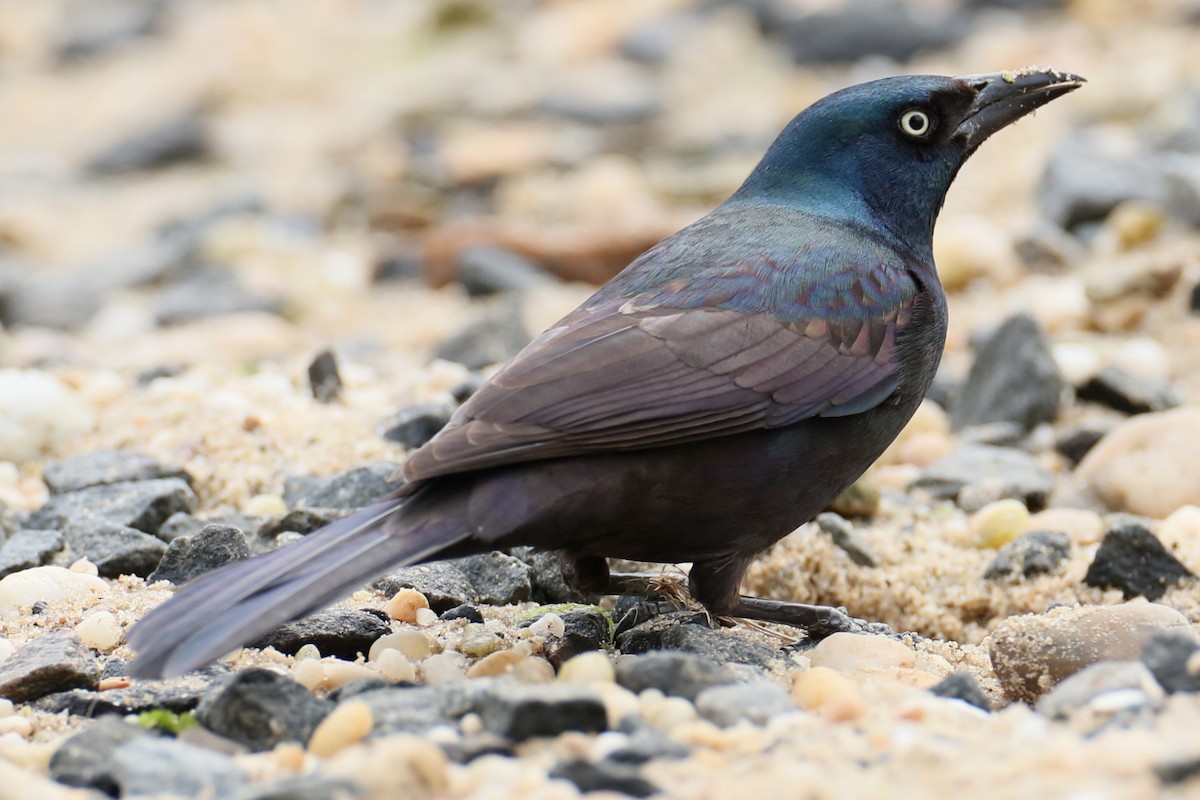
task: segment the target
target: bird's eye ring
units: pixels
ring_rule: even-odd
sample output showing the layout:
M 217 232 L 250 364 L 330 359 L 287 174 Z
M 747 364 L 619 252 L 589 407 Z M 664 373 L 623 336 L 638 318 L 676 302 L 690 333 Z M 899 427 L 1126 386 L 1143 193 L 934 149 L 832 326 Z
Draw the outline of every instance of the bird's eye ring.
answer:
M 899 125 L 902 132 L 908 136 L 918 139 L 927 138 L 932 132 L 935 126 L 934 118 L 927 112 L 920 109 L 910 109 L 901 115 Z

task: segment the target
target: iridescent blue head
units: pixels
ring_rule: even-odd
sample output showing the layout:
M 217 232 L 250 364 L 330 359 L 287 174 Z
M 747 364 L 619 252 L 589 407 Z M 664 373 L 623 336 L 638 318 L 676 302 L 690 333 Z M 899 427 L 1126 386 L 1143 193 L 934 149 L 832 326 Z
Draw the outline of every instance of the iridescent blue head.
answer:
M 931 247 L 933 226 L 951 182 L 966 159 L 992 134 L 1044 104 L 1082 85 L 1080 76 L 1050 70 L 1026 69 L 1018 71 L 956 78 L 937 76 L 900 76 L 852 86 L 822 99 L 792 119 L 730 202 L 751 201 L 795 205 L 822 215 L 860 221 L 888 231 L 897 242 L 926 256 Z

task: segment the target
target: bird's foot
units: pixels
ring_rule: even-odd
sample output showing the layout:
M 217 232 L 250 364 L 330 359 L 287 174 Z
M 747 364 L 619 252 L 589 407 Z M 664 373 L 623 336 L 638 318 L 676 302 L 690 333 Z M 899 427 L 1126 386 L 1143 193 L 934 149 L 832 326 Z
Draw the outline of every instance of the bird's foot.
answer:
M 743 595 L 739 597 L 738 605 L 729 612 L 730 616 L 786 625 L 804 629 L 808 641 L 818 641 L 838 632 L 879 635 L 898 640 L 909 634 L 897 633 L 889 624 L 852 617 L 848 614 L 845 608 L 841 608 L 753 597 Z

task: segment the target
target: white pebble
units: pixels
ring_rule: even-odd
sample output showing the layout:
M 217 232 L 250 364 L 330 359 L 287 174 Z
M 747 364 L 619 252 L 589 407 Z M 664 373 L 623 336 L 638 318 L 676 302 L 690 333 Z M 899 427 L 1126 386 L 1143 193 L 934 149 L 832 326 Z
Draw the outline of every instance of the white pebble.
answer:
M 552 612 L 545 614 L 532 623 L 529 627 L 531 634 L 535 636 L 550 637 L 562 637 L 565 632 L 565 624 L 561 616 Z
M 294 657 L 297 661 L 309 659 L 321 659 L 321 654 L 316 644 L 308 643 L 301 646 L 297 651 Z
M 375 661 L 385 652 L 390 650 L 398 652 L 404 656 L 415 661 L 420 661 L 431 655 L 434 651 L 434 645 L 426 635 L 417 631 L 409 630 L 400 630 L 383 636 L 376 640 L 369 650 L 368 661 Z
M 394 649 L 384 649 L 372 663 L 375 669 L 390 681 L 395 682 L 416 683 L 416 670 L 414 664 L 410 661 L 400 652 Z
M 431 626 L 437 622 L 439 618 L 436 612 L 429 608 L 420 608 L 416 610 L 415 621 L 418 626 L 425 627 Z
M 568 683 L 614 682 L 615 678 L 615 670 L 609 657 L 601 651 L 592 651 L 577 655 L 562 664 L 558 674 L 558 681 Z
M 324 667 L 320 660 L 313 659 L 305 659 L 297 662 L 293 670 L 293 678 L 308 690 L 313 691 L 320 687 L 324 680 Z
M 14 705 L 12 701 L 6 698 L 0 698 L 0 718 L 11 716 L 15 711 Z
M 105 581 L 93 575 L 70 571 L 61 567 L 47 566 L 28 569 L 7 576 L 0 580 L 0 609 L 13 612 L 22 607 L 29 607 L 39 600 L 51 603 L 67 600 L 78 600 L 107 593 L 108 585 Z
M 74 573 L 92 576 L 98 576 L 98 567 L 86 558 L 81 558 L 70 565 L 69 570 Z
M 465 678 L 466 672 L 465 659 L 460 653 L 447 652 L 430 656 L 421 665 L 426 684 L 433 685 L 451 682 Z
M 36 370 L 0 369 L 0 460 L 21 462 L 34 458 L 53 442 L 81 435 L 91 428 L 93 421 L 86 404 L 77 393 L 49 374 Z
M 479 714 L 472 712 L 464 715 L 459 722 L 460 731 L 467 736 L 477 735 L 483 732 L 484 728 L 483 721 Z
M 86 646 L 99 651 L 106 652 L 111 650 L 119 644 L 122 638 L 123 632 L 114 615 L 107 611 L 97 611 L 87 616 L 75 627 L 75 631 Z
M 5 638 L 0 638 L 0 662 L 4 661 L 15 652 L 15 647 L 9 639 Z
M 14 733 L 24 738 L 28 737 L 33 733 L 33 727 L 31 721 L 25 717 L 17 715 L 12 715 L 0 718 L 0 735 Z

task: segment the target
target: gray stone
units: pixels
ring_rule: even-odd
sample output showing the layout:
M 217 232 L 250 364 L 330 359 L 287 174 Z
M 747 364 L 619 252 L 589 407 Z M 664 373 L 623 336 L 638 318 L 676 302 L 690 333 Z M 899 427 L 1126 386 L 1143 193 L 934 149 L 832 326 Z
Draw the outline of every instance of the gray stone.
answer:
M 1090 710 L 1108 717 L 1119 714 L 1132 715 L 1146 708 L 1153 708 L 1160 704 L 1165 694 L 1145 664 L 1135 661 L 1104 661 L 1089 666 L 1063 680 L 1037 702 L 1036 710 L 1051 718 L 1066 719 L 1081 711 Z
M 780 686 L 771 682 L 763 681 L 754 683 L 716 686 L 705 689 L 696 697 L 695 704 L 699 715 L 721 727 L 729 727 L 743 720 L 762 727 L 772 716 L 793 710 L 790 694 Z
M 285 741 L 306 744 L 316 726 L 333 709 L 333 704 L 315 697 L 305 688 L 289 678 L 265 669 L 252 668 L 237 673 L 216 692 L 206 697 L 196 709 L 197 719 L 210 731 L 244 745 L 255 752 L 268 750 Z
M 1157 681 L 1168 693 L 1183 692 L 1200 692 L 1200 659 L 1197 655 L 1200 651 L 1200 644 L 1194 637 L 1174 634 L 1160 634 L 1151 637 L 1144 645 L 1140 658 L 1154 676 Z
M 107 715 L 130 715 L 161 708 L 176 713 L 191 711 L 227 675 L 228 669 L 222 666 L 214 666 L 176 678 L 163 680 L 138 680 L 123 688 L 106 689 L 102 691 L 90 689 L 73 689 L 44 696 L 32 704 L 36 709 L 50 713 L 65 713 L 80 717 L 101 717 Z M 128 664 L 120 663 L 113 673 L 125 674 Z M 113 677 L 109 670 L 111 663 L 104 669 L 104 677 Z
M 80 328 L 92 318 L 100 306 L 101 296 L 92 285 L 75 274 L 35 274 L 13 277 L 4 294 L 5 298 L 0 311 L 0 321 L 7 327 L 43 327 L 68 330 Z
M 198 500 L 186 482 L 177 477 L 95 486 L 52 496 L 47 503 L 32 514 L 28 522 L 27 527 L 61 529 L 71 522 L 89 519 L 101 519 L 154 534 L 169 516 L 177 512 L 190 510 Z
M 1127 414 L 1138 414 L 1162 411 L 1179 406 L 1180 400 L 1173 387 L 1167 382 L 1143 376 L 1135 376 L 1114 367 L 1106 367 L 1075 390 L 1077 398 L 1082 401 L 1097 403 Z
M 374 613 L 367 610 L 351 609 L 329 609 L 279 627 L 249 645 L 258 648 L 272 647 L 289 655 L 295 655 L 302 646 L 313 643 L 323 656 L 333 655 L 351 662 L 359 655 L 366 655 L 375 641 L 382 636 L 391 632 L 391 626 L 382 612 Z
M 984 711 L 990 711 L 990 701 L 971 672 L 963 671 L 956 671 L 943 679 L 929 689 L 932 694 L 941 697 L 960 700 Z
M 478 320 L 437 348 L 434 357 L 459 363 L 473 370 L 508 361 L 532 339 L 522 321 L 520 300 L 514 296 L 502 296 L 488 308 Z
M 449 561 L 463 573 L 473 588 L 476 602 L 492 605 L 508 605 L 528 601 L 532 596 L 532 569 L 522 560 L 496 551 Z
M 69 25 L 59 38 L 54 54 L 60 63 L 69 64 L 102 56 L 136 40 L 153 35 L 161 30 L 164 14 L 170 5 L 169 0 L 140 0 L 136 2 L 104 2 L 86 5 L 74 11 L 67 19 Z
M 47 564 L 52 556 L 62 550 L 66 541 L 61 531 L 51 530 L 21 529 L 8 538 L 0 548 L 0 578 L 18 571 Z
M 562 636 L 549 636 L 543 647 L 543 655 L 557 668 L 574 656 L 584 652 L 602 650 L 612 642 L 612 625 L 610 619 L 600 609 L 593 607 L 582 607 L 568 610 L 556 611 L 564 623 L 564 631 Z M 543 613 L 522 621 L 520 627 L 527 627 L 545 615 Z
M 462 605 L 474 604 L 476 600 L 474 587 L 469 579 L 455 563 L 446 561 L 438 561 L 429 563 L 399 568 L 371 583 L 372 588 L 390 597 L 403 588 L 414 588 L 424 594 L 434 612 L 442 613 Z
M 143 454 L 126 450 L 101 450 L 79 453 L 60 460 L 47 463 L 43 470 L 43 479 L 52 494 L 59 494 L 102 485 L 167 478 L 179 478 L 189 482 L 189 476 L 180 468 L 163 464 Z
M 462 604 L 453 607 L 441 613 L 440 618 L 445 621 L 450 621 L 458 619 L 463 619 L 469 622 L 482 624 L 484 620 L 480 611 L 476 606 L 468 604 Z
M 74 632 L 69 630 L 60 630 L 44 634 L 24 644 L 0 664 L 0 696 L 16 702 L 28 702 L 52 693 L 77 688 L 95 689 L 98 685 L 101 673 L 101 664 Z
M 200 111 L 189 109 L 155 121 L 149 125 L 108 146 L 92 158 L 86 169 L 92 176 L 108 176 L 140 171 L 157 169 L 185 162 L 203 160 L 211 154 L 207 120 Z
M 371 708 L 374 725 L 370 738 L 402 733 L 422 735 L 437 726 L 454 725 L 464 715 L 475 710 L 480 697 L 488 690 L 492 682 L 486 678 L 468 682 L 457 682 L 433 686 L 396 686 L 370 690 L 354 696 Z
M 479 245 L 463 248 L 458 257 L 458 280 L 472 297 L 487 296 L 504 292 L 521 292 L 554 282 L 552 277 L 540 267 L 516 253 L 491 245 Z
M 707 657 L 691 653 L 666 651 L 621 658 L 616 663 L 616 679 L 621 686 L 635 693 L 639 693 L 646 689 L 657 689 L 668 695 L 681 697 L 693 701 L 705 690 L 711 687 L 732 684 L 738 680 L 733 671 Z
M 101 577 L 112 578 L 127 575 L 147 576 L 155 570 L 168 546 L 156 537 L 140 530 L 103 519 L 82 519 L 67 524 L 64 529 L 67 546 L 74 557 L 85 557 L 95 565 Z
M 300 507 L 293 509 L 279 517 L 270 519 L 260 527 L 256 538 L 267 545 L 270 550 L 277 544 L 276 540 L 281 534 L 289 532 L 303 535 L 309 533 L 347 516 L 346 509 Z
M 1052 421 L 1058 414 L 1063 384 L 1046 338 L 1036 321 L 1029 314 L 1021 313 L 1007 319 L 989 336 L 977 346 L 973 365 L 951 416 L 954 429 L 959 430 L 972 426 L 996 422 L 1013 422 L 1028 430 L 1039 424 Z
M 332 403 L 340 397 L 342 386 L 342 382 L 335 355 L 332 351 L 327 349 L 318 354 L 310 363 L 307 372 L 311 392 L 314 399 L 321 403 Z
M 815 518 L 816 523 L 823 532 L 830 536 L 834 543 L 848 555 L 853 562 L 861 566 L 874 568 L 879 565 L 878 557 L 873 553 L 870 547 L 852 524 L 840 515 L 832 512 L 824 512 Z
M 54 751 L 48 764 L 50 776 L 59 783 L 69 786 L 95 789 L 114 797 L 119 796 L 120 788 L 113 774 L 113 756 L 118 748 L 137 739 L 154 737 L 154 733 L 117 719 L 108 718 L 99 720 L 67 738 Z
M 1171 587 L 1185 580 L 1194 580 L 1196 576 L 1162 545 L 1150 530 L 1137 522 L 1121 521 L 1106 532 L 1083 581 L 1089 586 L 1120 589 L 1127 599 L 1141 595 L 1152 601 L 1158 599 Z
M 988 579 L 997 579 L 1015 576 L 1032 577 L 1036 575 L 1052 573 L 1070 557 L 1071 540 L 1066 533 L 1052 531 L 1030 531 L 1002 546 L 985 570 L 984 577 Z
M 454 411 L 453 405 L 442 403 L 412 406 L 402 409 L 383 423 L 383 438 L 411 449 L 415 449 L 422 446 L 436 435 L 449 421 Z
M 227 800 L 356 800 L 367 795 L 365 788 L 345 779 L 333 778 L 312 774 L 304 774 L 279 778 L 268 782 L 247 787 L 230 796 Z
M 136 737 L 116 748 L 112 757 L 112 775 L 122 797 L 158 797 L 164 795 L 178 797 L 227 797 L 246 784 L 246 776 L 229 756 L 175 739 L 163 737 Z
M 732 633 L 714 630 L 707 626 L 704 614 L 695 615 L 685 612 L 683 614 L 671 613 L 655 617 L 632 628 L 617 636 L 617 646 L 623 653 L 634 654 L 658 650 L 680 650 L 705 656 L 721 664 L 731 663 L 768 666 L 778 657 L 776 651 Z
M 158 297 L 156 319 L 160 325 L 173 325 L 221 315 L 252 312 L 280 313 L 283 304 L 279 298 L 259 293 L 244 286 L 233 273 L 224 268 L 208 266 L 193 269 L 164 288 Z
M 179 586 L 200 575 L 230 563 L 248 558 L 250 553 L 245 534 L 236 527 L 219 524 L 209 524 L 192 536 L 177 536 L 171 540 L 154 571 L 147 576 L 147 583 L 166 580 Z
M 928 489 L 936 498 L 961 499 L 960 495 L 967 489 L 974 499 L 971 505 L 976 508 L 997 499 L 1012 498 L 1021 500 L 1032 510 L 1041 510 L 1054 487 L 1052 476 L 1030 455 L 1019 450 L 982 445 L 970 445 L 961 448 L 925 469 L 913 487 Z
M 578 731 L 588 733 L 605 731 L 608 727 L 606 709 L 599 695 L 586 687 L 563 685 L 526 685 L 511 683 L 497 683 L 478 700 L 476 710 L 482 719 L 485 728 L 492 733 L 518 743 L 534 737 L 553 737 L 568 731 Z
M 389 482 L 389 478 L 397 471 L 397 465 L 390 462 L 378 462 L 330 476 L 307 476 L 290 478 L 285 482 L 284 499 L 289 508 L 301 507 L 312 508 L 357 509 L 366 506 L 394 490 L 398 484 Z
M 550 770 L 549 777 L 569 781 L 582 793 L 602 792 L 624 796 L 643 798 L 659 793 L 659 788 L 643 777 L 636 766 L 608 761 L 592 762 L 580 759 L 576 759 L 559 763 Z

